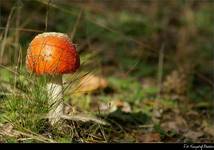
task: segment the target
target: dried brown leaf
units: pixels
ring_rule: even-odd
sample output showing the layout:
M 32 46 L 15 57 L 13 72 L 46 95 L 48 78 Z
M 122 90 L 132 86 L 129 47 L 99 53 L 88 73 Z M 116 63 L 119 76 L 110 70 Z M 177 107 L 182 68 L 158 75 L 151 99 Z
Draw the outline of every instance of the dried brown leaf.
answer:
M 204 132 L 208 134 L 209 135 L 214 137 L 214 125 L 211 126 L 206 120 L 203 120 L 202 124 Z
M 131 112 L 131 107 L 129 103 L 122 100 L 118 100 L 120 99 L 116 100 L 112 100 L 110 106 L 110 112 L 112 112 L 118 109 L 120 109 L 125 112 Z
M 184 137 L 188 138 L 195 141 L 196 140 L 204 135 L 204 133 L 199 131 L 190 131 L 192 130 L 188 131 L 185 135 L 184 133 Z
M 161 141 L 160 134 L 158 133 L 149 133 L 142 135 L 140 138 L 140 142 L 160 142 Z
M 80 84 L 80 86 L 78 90 L 80 92 L 91 92 L 99 89 L 103 89 L 107 87 L 108 86 L 108 82 L 103 77 L 92 75 L 94 74 L 91 74 L 87 75 L 81 79 Z
M 9 123 L 5 123 L 7 124 L 3 124 L 0 129 L 0 134 L 3 135 L 12 137 L 16 137 L 20 134 L 17 134 L 15 131 L 14 133 L 13 126 L 13 125 Z
M 164 130 L 168 131 L 172 131 L 173 130 L 177 132 L 177 133 L 182 132 L 184 132 L 188 127 L 186 120 L 181 116 L 177 115 L 172 119 L 174 120 L 166 122 L 165 122 L 161 124 L 161 126 Z
M 205 127 L 204 130 L 206 133 L 214 137 L 214 126 L 209 126 L 211 127 Z

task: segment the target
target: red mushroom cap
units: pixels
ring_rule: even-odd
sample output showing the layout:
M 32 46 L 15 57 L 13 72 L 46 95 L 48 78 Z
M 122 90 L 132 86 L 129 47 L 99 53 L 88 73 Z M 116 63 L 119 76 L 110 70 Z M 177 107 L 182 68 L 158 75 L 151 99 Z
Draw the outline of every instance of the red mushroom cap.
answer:
M 43 33 L 36 36 L 31 42 L 27 51 L 26 64 L 27 69 L 32 72 L 36 73 L 37 75 L 46 74 L 52 75 L 63 74 L 74 72 L 78 69 L 80 65 L 80 61 L 79 56 L 74 45 L 71 43 L 68 36 L 62 33 L 48 32 L 47 33 Z

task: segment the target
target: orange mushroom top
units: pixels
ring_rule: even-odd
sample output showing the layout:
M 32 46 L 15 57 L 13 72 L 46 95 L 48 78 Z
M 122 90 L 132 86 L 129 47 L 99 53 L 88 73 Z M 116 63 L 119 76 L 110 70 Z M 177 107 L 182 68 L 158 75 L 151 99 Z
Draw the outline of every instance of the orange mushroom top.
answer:
M 62 33 L 48 32 L 47 33 L 43 33 L 36 36 L 31 42 L 29 46 L 27 51 L 26 64 L 27 69 L 31 72 L 33 72 L 38 75 L 46 74 L 51 75 L 63 74 L 68 73 L 75 72 L 77 68 L 78 69 L 80 65 L 80 61 L 79 56 L 74 45 L 71 43 L 68 36 Z

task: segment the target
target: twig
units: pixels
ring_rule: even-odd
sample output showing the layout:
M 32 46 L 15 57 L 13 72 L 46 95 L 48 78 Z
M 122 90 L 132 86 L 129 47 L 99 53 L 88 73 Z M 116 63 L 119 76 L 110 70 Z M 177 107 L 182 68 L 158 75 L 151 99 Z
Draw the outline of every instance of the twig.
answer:
M 53 140 L 45 137 L 41 135 L 39 135 L 35 133 L 34 133 L 31 131 L 24 128 L 22 129 L 26 131 L 27 132 L 20 131 L 12 128 L 15 126 L 11 123 L 10 126 L 11 124 L 11 129 L 8 130 L 8 131 L 4 129 L 4 124 L 1 124 L 0 122 L 0 135 L 9 136 L 15 136 L 17 137 L 21 135 L 27 137 L 29 139 L 34 139 L 41 142 L 48 143 L 48 142 L 51 143 L 55 143 L 57 142 Z
M 78 15 L 77 19 L 74 25 L 72 32 L 70 33 L 70 37 L 71 41 L 72 41 L 76 32 L 78 26 L 80 22 L 81 17 L 83 12 L 83 9 L 81 9 L 79 14 Z
M 63 119 L 70 120 L 79 121 L 86 122 L 91 121 L 95 122 L 99 124 L 106 125 L 110 124 L 105 121 L 97 118 L 93 116 L 85 115 L 62 115 L 61 118 Z
M 49 141 L 53 143 L 57 142 L 51 139 L 47 138 L 46 137 L 36 133 L 28 129 L 24 128 L 22 129 L 26 131 L 26 132 L 30 132 L 29 133 L 34 135 L 35 136 L 41 137 L 43 139 Z
M 45 19 L 45 30 L 46 32 L 48 28 L 48 24 L 49 10 L 50 9 L 49 5 L 51 2 L 51 0 L 48 0 L 47 9 Z
M 158 70 L 157 78 L 158 84 L 158 89 L 159 87 L 158 91 L 159 89 L 157 97 L 160 97 L 161 96 L 162 84 L 162 80 L 163 68 L 164 54 L 164 45 L 165 47 L 164 43 L 161 47 L 160 52 L 159 50 L 159 55 Z
M 8 30 L 10 25 L 11 19 L 15 9 L 15 7 L 12 7 L 12 8 L 8 17 L 7 22 L 5 29 L 4 35 L 1 46 L 0 60 L 2 61 L 3 59 L 3 57 L 5 49 L 6 43 L 6 39 L 8 34 Z
M 7 91 L 3 93 L 6 93 L 4 94 L 5 96 L 8 92 L 9 95 L 9 93 L 13 94 L 16 93 L 14 94 L 21 93 L 20 95 L 25 95 L 24 92 L 23 92 L 15 87 L 11 87 L 13 86 L 8 83 L 0 80 L 1 83 L 0 86 L 1 89 L 5 89 Z M 3 94 L 2 91 L 1 93 Z
M 25 28 L 19 28 L 21 27 L 17 28 L 10 27 L 10 28 L 7 29 L 10 30 L 15 30 L 27 32 L 31 32 L 40 33 L 45 32 L 42 30 L 35 29 Z M 7 28 L 5 27 L 0 27 L 0 30 L 4 30 Z
M 147 125 L 143 125 L 137 126 L 140 128 L 151 128 L 155 125 L 151 124 L 145 124 Z
M 199 78 L 213 87 L 214 87 L 214 85 L 213 81 L 208 78 L 202 74 L 200 73 L 196 73 L 196 74 Z
M 16 130 L 13 131 L 17 134 L 18 134 L 28 137 L 32 139 L 34 139 L 41 142 L 47 143 L 48 142 L 55 143 L 57 142 L 51 139 L 46 138 L 40 135 L 34 136 L 36 135 L 31 134 Z

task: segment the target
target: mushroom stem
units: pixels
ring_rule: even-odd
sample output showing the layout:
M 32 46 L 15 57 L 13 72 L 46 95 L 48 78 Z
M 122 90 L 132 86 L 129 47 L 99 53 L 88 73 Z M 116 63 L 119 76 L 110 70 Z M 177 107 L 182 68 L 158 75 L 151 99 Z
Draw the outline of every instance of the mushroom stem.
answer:
M 63 114 L 63 90 L 62 75 L 54 75 L 56 76 L 51 76 L 49 79 L 51 80 L 47 83 L 48 99 L 49 109 L 50 109 L 48 114 L 49 122 L 53 125 L 58 122 Z

